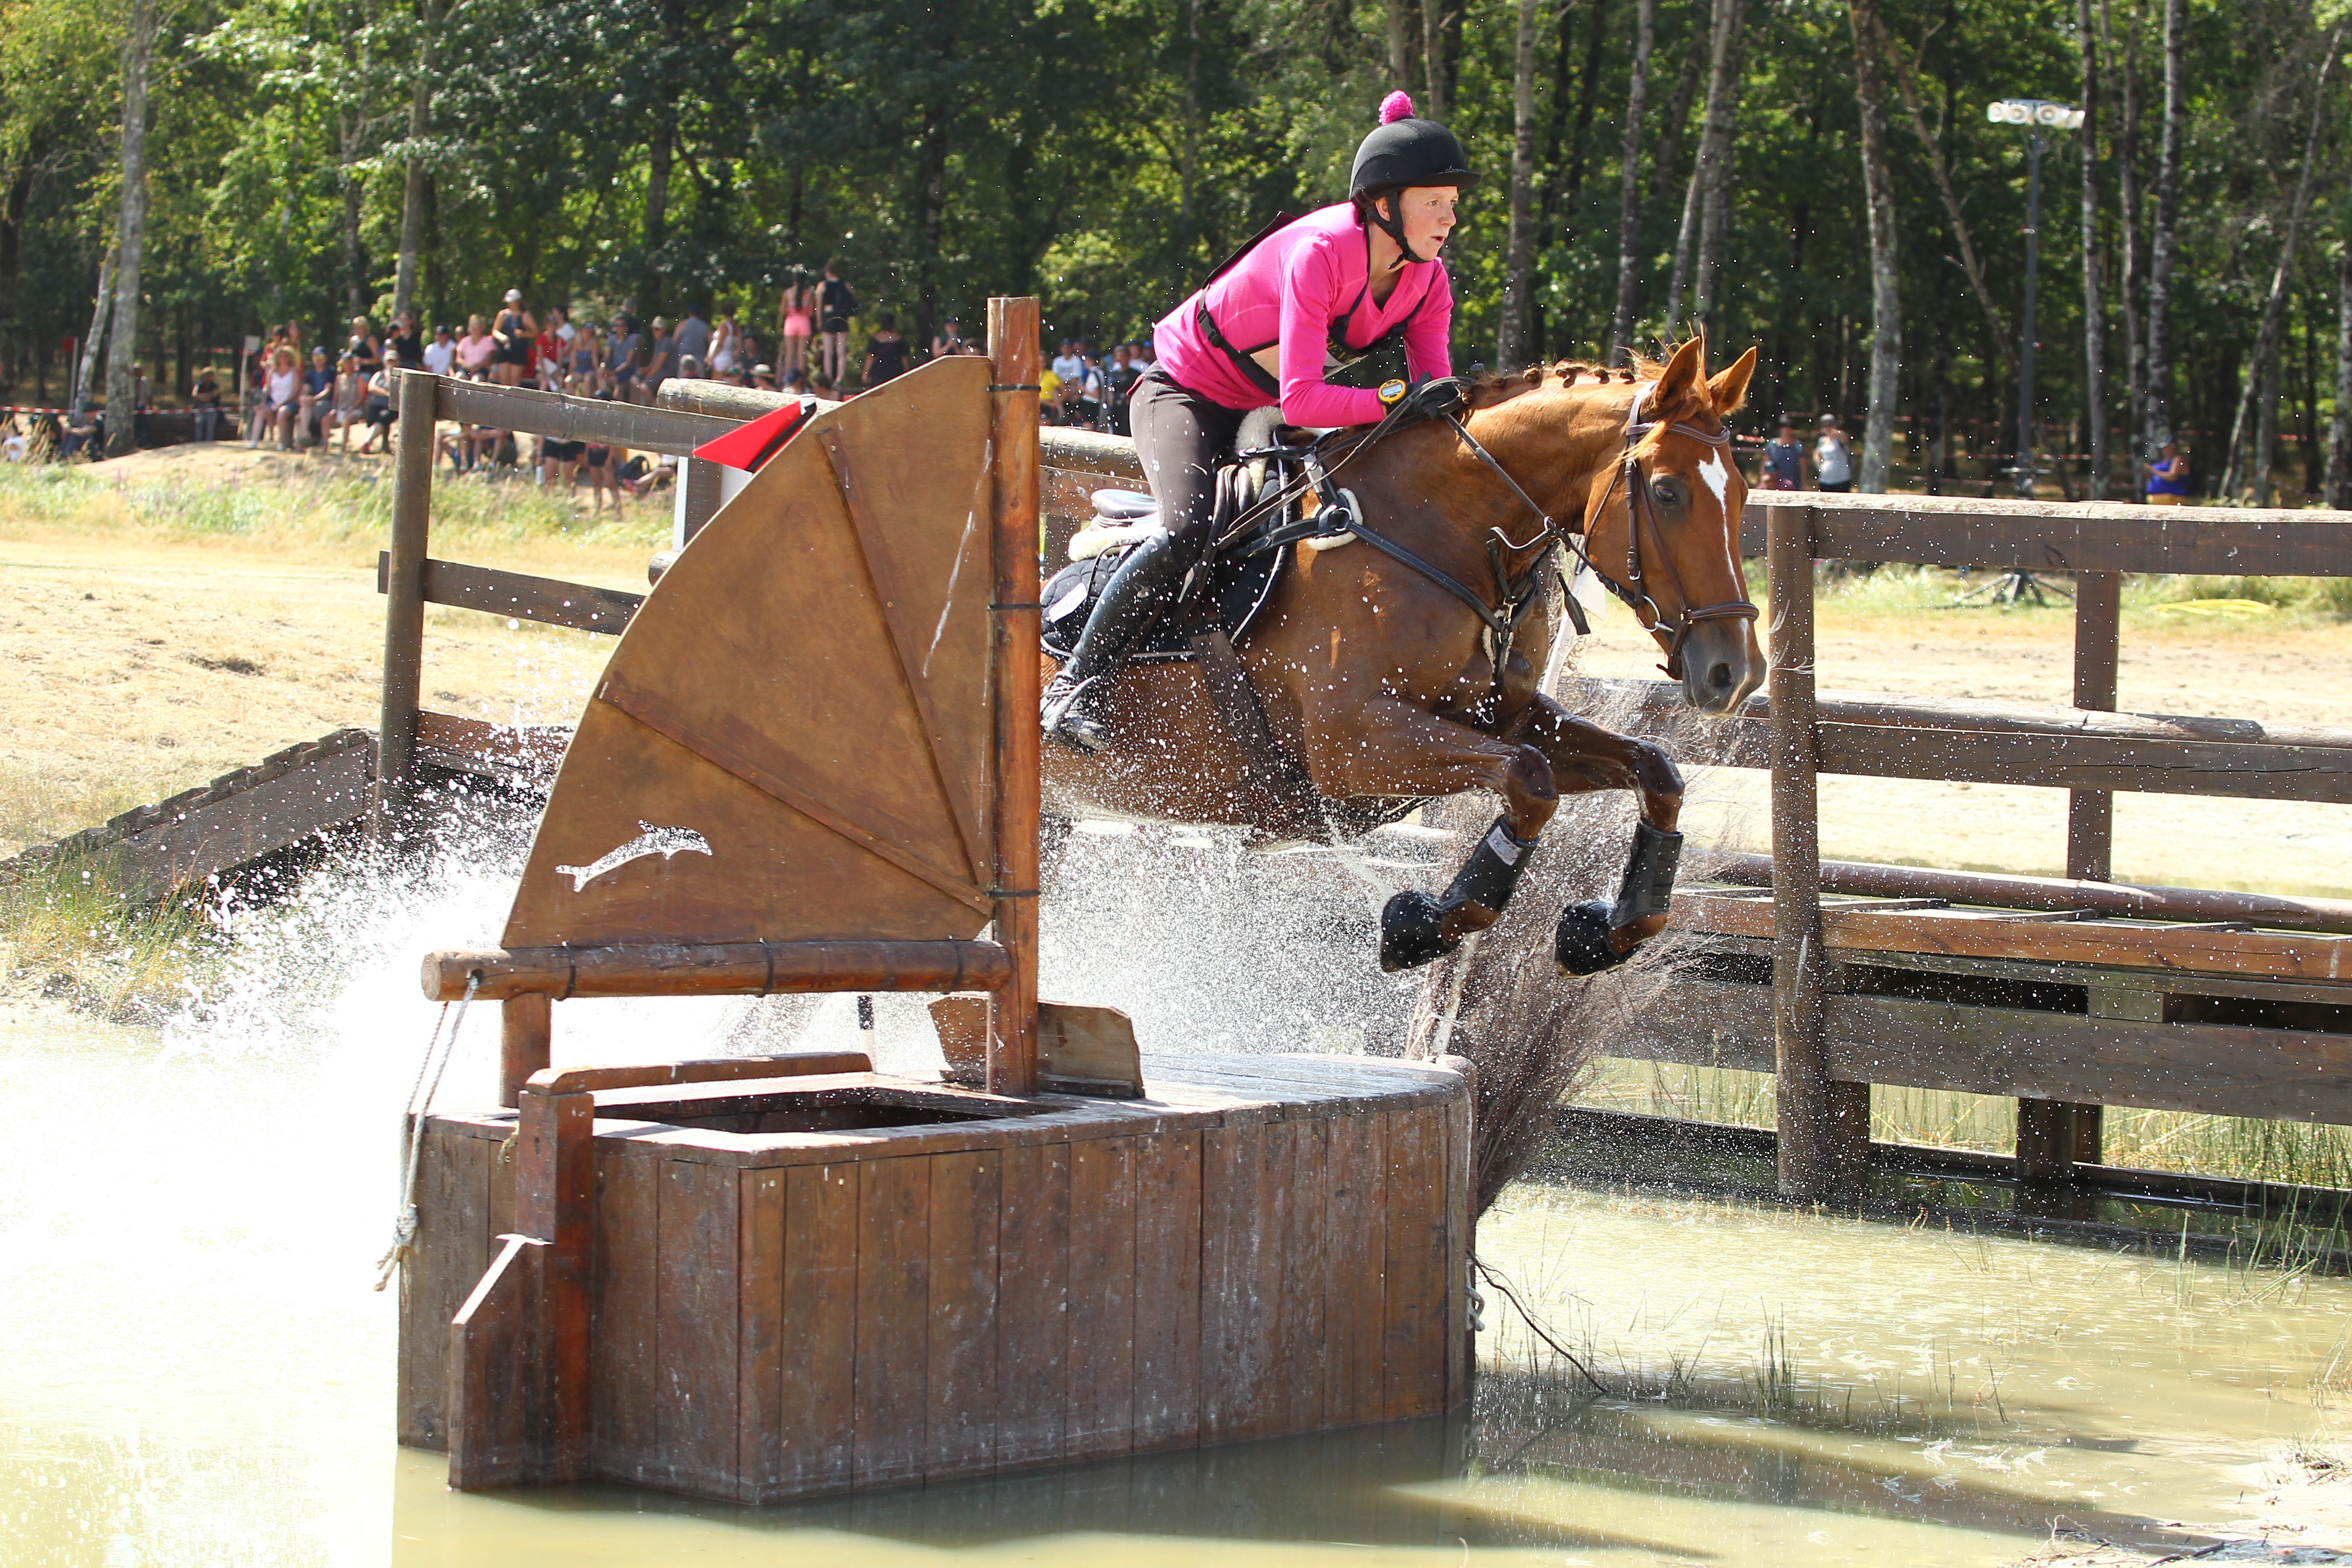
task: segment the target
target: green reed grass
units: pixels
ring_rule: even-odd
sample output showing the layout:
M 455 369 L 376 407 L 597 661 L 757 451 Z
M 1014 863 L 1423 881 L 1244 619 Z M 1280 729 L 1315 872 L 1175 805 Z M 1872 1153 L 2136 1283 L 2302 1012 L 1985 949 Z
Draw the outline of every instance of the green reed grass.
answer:
M 10 989 L 33 992 L 124 1023 L 153 1020 L 185 994 L 216 952 L 214 925 L 207 907 L 193 896 L 173 896 L 158 901 L 132 902 L 119 896 L 104 857 L 69 854 L 0 879 L 0 975 Z

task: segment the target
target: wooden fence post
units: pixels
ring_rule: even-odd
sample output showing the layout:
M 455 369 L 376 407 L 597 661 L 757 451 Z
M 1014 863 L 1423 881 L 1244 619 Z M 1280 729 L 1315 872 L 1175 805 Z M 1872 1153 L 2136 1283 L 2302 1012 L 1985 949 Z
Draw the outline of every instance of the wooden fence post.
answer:
M 995 940 L 1012 957 L 1012 974 L 992 995 L 986 1082 L 991 1092 L 1028 1096 L 1036 1089 L 1041 785 L 1040 766 L 1039 394 L 1040 315 L 1036 298 L 999 298 L 990 300 L 988 342 L 992 374 L 992 644 L 995 890 L 993 913 Z
M 551 996 L 542 992 L 507 996 L 501 1000 L 501 1043 L 499 1103 L 508 1107 L 517 1107 L 521 1088 L 534 1073 L 551 1067 Z
M 681 505 L 677 532 L 673 547 L 684 548 L 721 506 L 723 466 L 710 460 L 686 457 L 679 463 Z
M 1780 1191 L 1791 1197 L 1822 1198 L 1859 1185 L 1867 1165 L 1868 1086 L 1832 1081 L 1826 1051 L 1823 1001 L 1830 975 L 1820 904 L 1813 555 L 1810 508 L 1775 506 L 1768 510 L 1768 553 L 1774 931 L 1774 1015 Z
M 541 1256 L 540 1312 L 545 1387 L 538 1392 L 534 1436 L 543 1483 L 557 1484 L 581 1479 L 585 1472 L 589 1430 L 590 1310 L 588 1277 L 593 1218 L 593 1094 L 586 1091 L 558 1093 L 542 1085 L 525 1084 L 520 1098 L 516 1164 L 516 1220 L 519 1229 L 548 1244 Z M 525 1397 L 525 1390 L 511 1389 L 510 1396 Z
M 2016 1152 L 2020 1177 L 2031 1181 L 2071 1181 L 2074 1164 L 2103 1163 L 2103 1106 L 2021 1099 L 2018 1102 Z M 2076 574 L 2073 705 L 2079 710 L 2115 711 L 2117 692 L 2121 574 L 2114 572 L 2088 572 Z M 2065 874 L 2071 879 L 2105 882 L 2112 877 L 2113 795 L 2101 790 L 2073 790 L 2069 792 Z
M 409 801 L 421 692 L 425 562 L 428 553 L 435 439 L 436 376 L 404 370 L 398 379 L 398 431 L 394 461 L 392 531 L 386 592 L 388 597 L 372 833 L 382 834 Z

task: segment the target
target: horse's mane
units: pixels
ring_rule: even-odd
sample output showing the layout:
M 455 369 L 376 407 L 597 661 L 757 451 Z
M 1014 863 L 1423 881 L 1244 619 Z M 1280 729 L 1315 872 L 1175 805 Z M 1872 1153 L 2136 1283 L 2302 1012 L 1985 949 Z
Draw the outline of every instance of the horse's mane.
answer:
M 1591 390 L 1655 382 L 1664 374 L 1664 363 L 1637 353 L 1630 354 L 1628 366 L 1606 367 L 1584 360 L 1564 359 L 1507 372 L 1479 371 L 1468 377 L 1470 406 L 1482 408 L 1554 382 L 1563 388 L 1579 388 L 1589 378 Z

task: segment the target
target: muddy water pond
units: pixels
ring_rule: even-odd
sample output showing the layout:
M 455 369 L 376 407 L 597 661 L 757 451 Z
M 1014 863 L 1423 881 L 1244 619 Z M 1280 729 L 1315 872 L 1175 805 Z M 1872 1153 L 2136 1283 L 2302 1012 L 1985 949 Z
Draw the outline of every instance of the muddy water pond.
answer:
M 394 1297 L 369 1289 L 394 1151 L 382 1114 L 414 1069 L 404 1052 L 360 1050 L 406 974 L 391 965 L 299 1030 L 226 1018 L 184 1031 L 117 1028 L 33 1004 L 0 1016 L 0 1089 L 10 1140 L 0 1197 L 0 1561 L 12 1564 L 284 1563 L 1998 1563 L 2033 1550 L 2061 1516 L 2105 1538 L 2201 1546 L 2247 1511 L 2249 1477 L 2284 1447 L 2322 1435 L 2352 1319 L 2352 1282 L 2137 1251 L 2064 1247 L 1749 1204 L 1523 1183 L 1484 1223 L 1478 1250 L 1594 1379 L 1538 1342 L 1496 1289 L 1487 1291 L 1481 1394 L 1470 1416 L 792 1509 L 741 1511 L 605 1489 L 474 1498 L 447 1493 L 442 1459 L 392 1445 Z

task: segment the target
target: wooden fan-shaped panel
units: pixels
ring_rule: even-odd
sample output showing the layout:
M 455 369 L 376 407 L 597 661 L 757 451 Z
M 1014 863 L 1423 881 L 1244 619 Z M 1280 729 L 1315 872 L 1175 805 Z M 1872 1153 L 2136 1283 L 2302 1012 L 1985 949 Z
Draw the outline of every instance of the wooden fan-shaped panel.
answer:
M 502 941 L 509 948 L 647 942 L 971 938 L 990 920 L 990 512 L 988 362 L 961 357 L 934 362 L 809 423 L 709 521 L 662 577 L 623 636 L 560 767 Z

